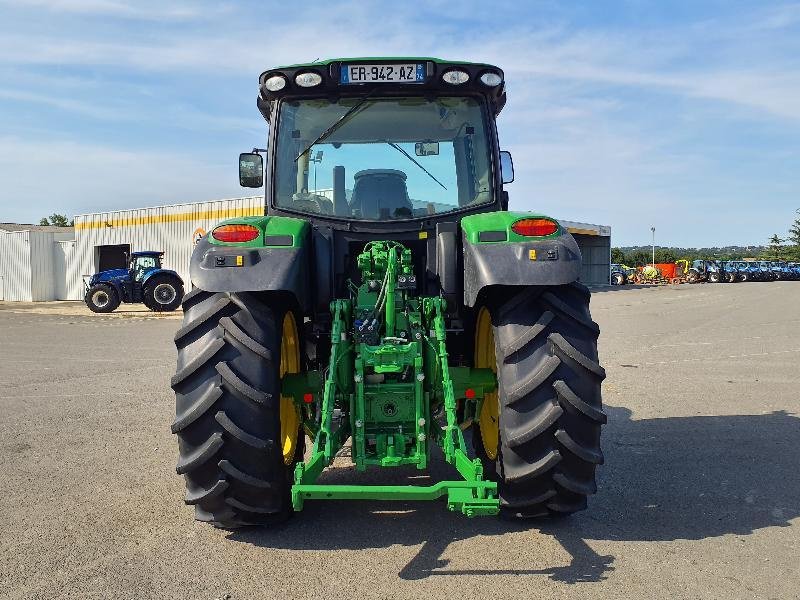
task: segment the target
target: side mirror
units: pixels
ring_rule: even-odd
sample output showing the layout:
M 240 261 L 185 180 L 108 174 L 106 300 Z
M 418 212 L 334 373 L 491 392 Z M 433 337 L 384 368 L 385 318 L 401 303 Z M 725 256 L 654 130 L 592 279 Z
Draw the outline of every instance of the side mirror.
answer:
M 242 187 L 259 188 L 263 186 L 263 159 L 261 155 L 257 153 L 241 153 L 239 156 L 239 174 L 240 184 Z
M 417 142 L 415 145 L 415 154 L 418 156 L 424 156 L 439 155 L 439 142 Z
M 510 183 L 514 181 L 514 170 L 512 157 L 509 151 L 500 151 L 500 163 L 502 182 L 504 184 Z

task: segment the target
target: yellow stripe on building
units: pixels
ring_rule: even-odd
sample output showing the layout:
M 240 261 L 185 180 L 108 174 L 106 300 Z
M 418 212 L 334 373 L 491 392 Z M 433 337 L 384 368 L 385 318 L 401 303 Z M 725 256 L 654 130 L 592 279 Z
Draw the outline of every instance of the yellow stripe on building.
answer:
M 240 208 L 220 209 L 197 212 L 188 212 L 171 214 L 149 215 L 134 217 L 115 218 L 110 220 L 95 217 L 93 220 L 75 223 L 75 230 L 98 229 L 109 227 L 128 227 L 172 222 L 210 220 L 219 221 L 230 218 L 263 215 L 263 207 L 257 208 Z

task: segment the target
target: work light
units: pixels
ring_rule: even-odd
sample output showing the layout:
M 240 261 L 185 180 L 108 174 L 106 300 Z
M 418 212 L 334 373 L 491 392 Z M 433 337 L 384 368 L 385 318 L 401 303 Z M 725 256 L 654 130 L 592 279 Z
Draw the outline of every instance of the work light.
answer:
M 479 79 L 485 85 L 491 87 L 496 87 L 503 81 L 499 74 L 492 72 L 486 72 L 481 75 Z
M 295 78 L 295 82 L 298 86 L 307 88 L 309 87 L 313 87 L 320 84 L 322 81 L 322 77 L 317 73 L 309 72 L 298 74 Z
M 459 85 L 465 83 L 469 80 L 469 75 L 467 72 L 459 70 L 451 70 L 446 72 L 442 76 L 442 80 L 450 84 L 455 85 Z
M 271 92 L 276 92 L 281 90 L 285 87 L 287 82 L 285 77 L 278 75 L 273 75 L 265 80 L 264 85 L 267 90 Z

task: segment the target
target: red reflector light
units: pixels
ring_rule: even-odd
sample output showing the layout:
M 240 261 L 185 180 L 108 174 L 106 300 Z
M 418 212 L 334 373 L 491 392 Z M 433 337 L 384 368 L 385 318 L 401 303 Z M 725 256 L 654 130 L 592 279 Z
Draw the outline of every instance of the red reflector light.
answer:
M 474 399 L 475 397 L 475 393 L 474 389 L 471 388 L 467 388 L 465 392 L 465 397 L 468 399 Z
M 233 243 L 249 242 L 257 238 L 260 233 L 259 229 L 251 225 L 239 224 L 233 225 L 223 225 L 216 228 L 212 231 L 212 237 L 219 241 Z
M 516 221 L 511 227 L 514 232 L 522 236 L 535 237 L 539 237 L 551 235 L 557 232 L 559 228 L 558 223 L 552 220 L 544 218 L 532 218 Z
M 303 399 L 304 403 L 309 404 L 313 402 L 313 394 L 309 393 L 305 393 L 303 397 Z

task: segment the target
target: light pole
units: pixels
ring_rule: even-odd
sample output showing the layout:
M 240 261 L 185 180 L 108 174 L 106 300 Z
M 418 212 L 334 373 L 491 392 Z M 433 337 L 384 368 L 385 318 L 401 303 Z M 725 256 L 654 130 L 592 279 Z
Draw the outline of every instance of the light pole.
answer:
M 652 261 L 653 267 L 655 264 L 655 227 L 653 226 L 651 227 L 652 239 Z

